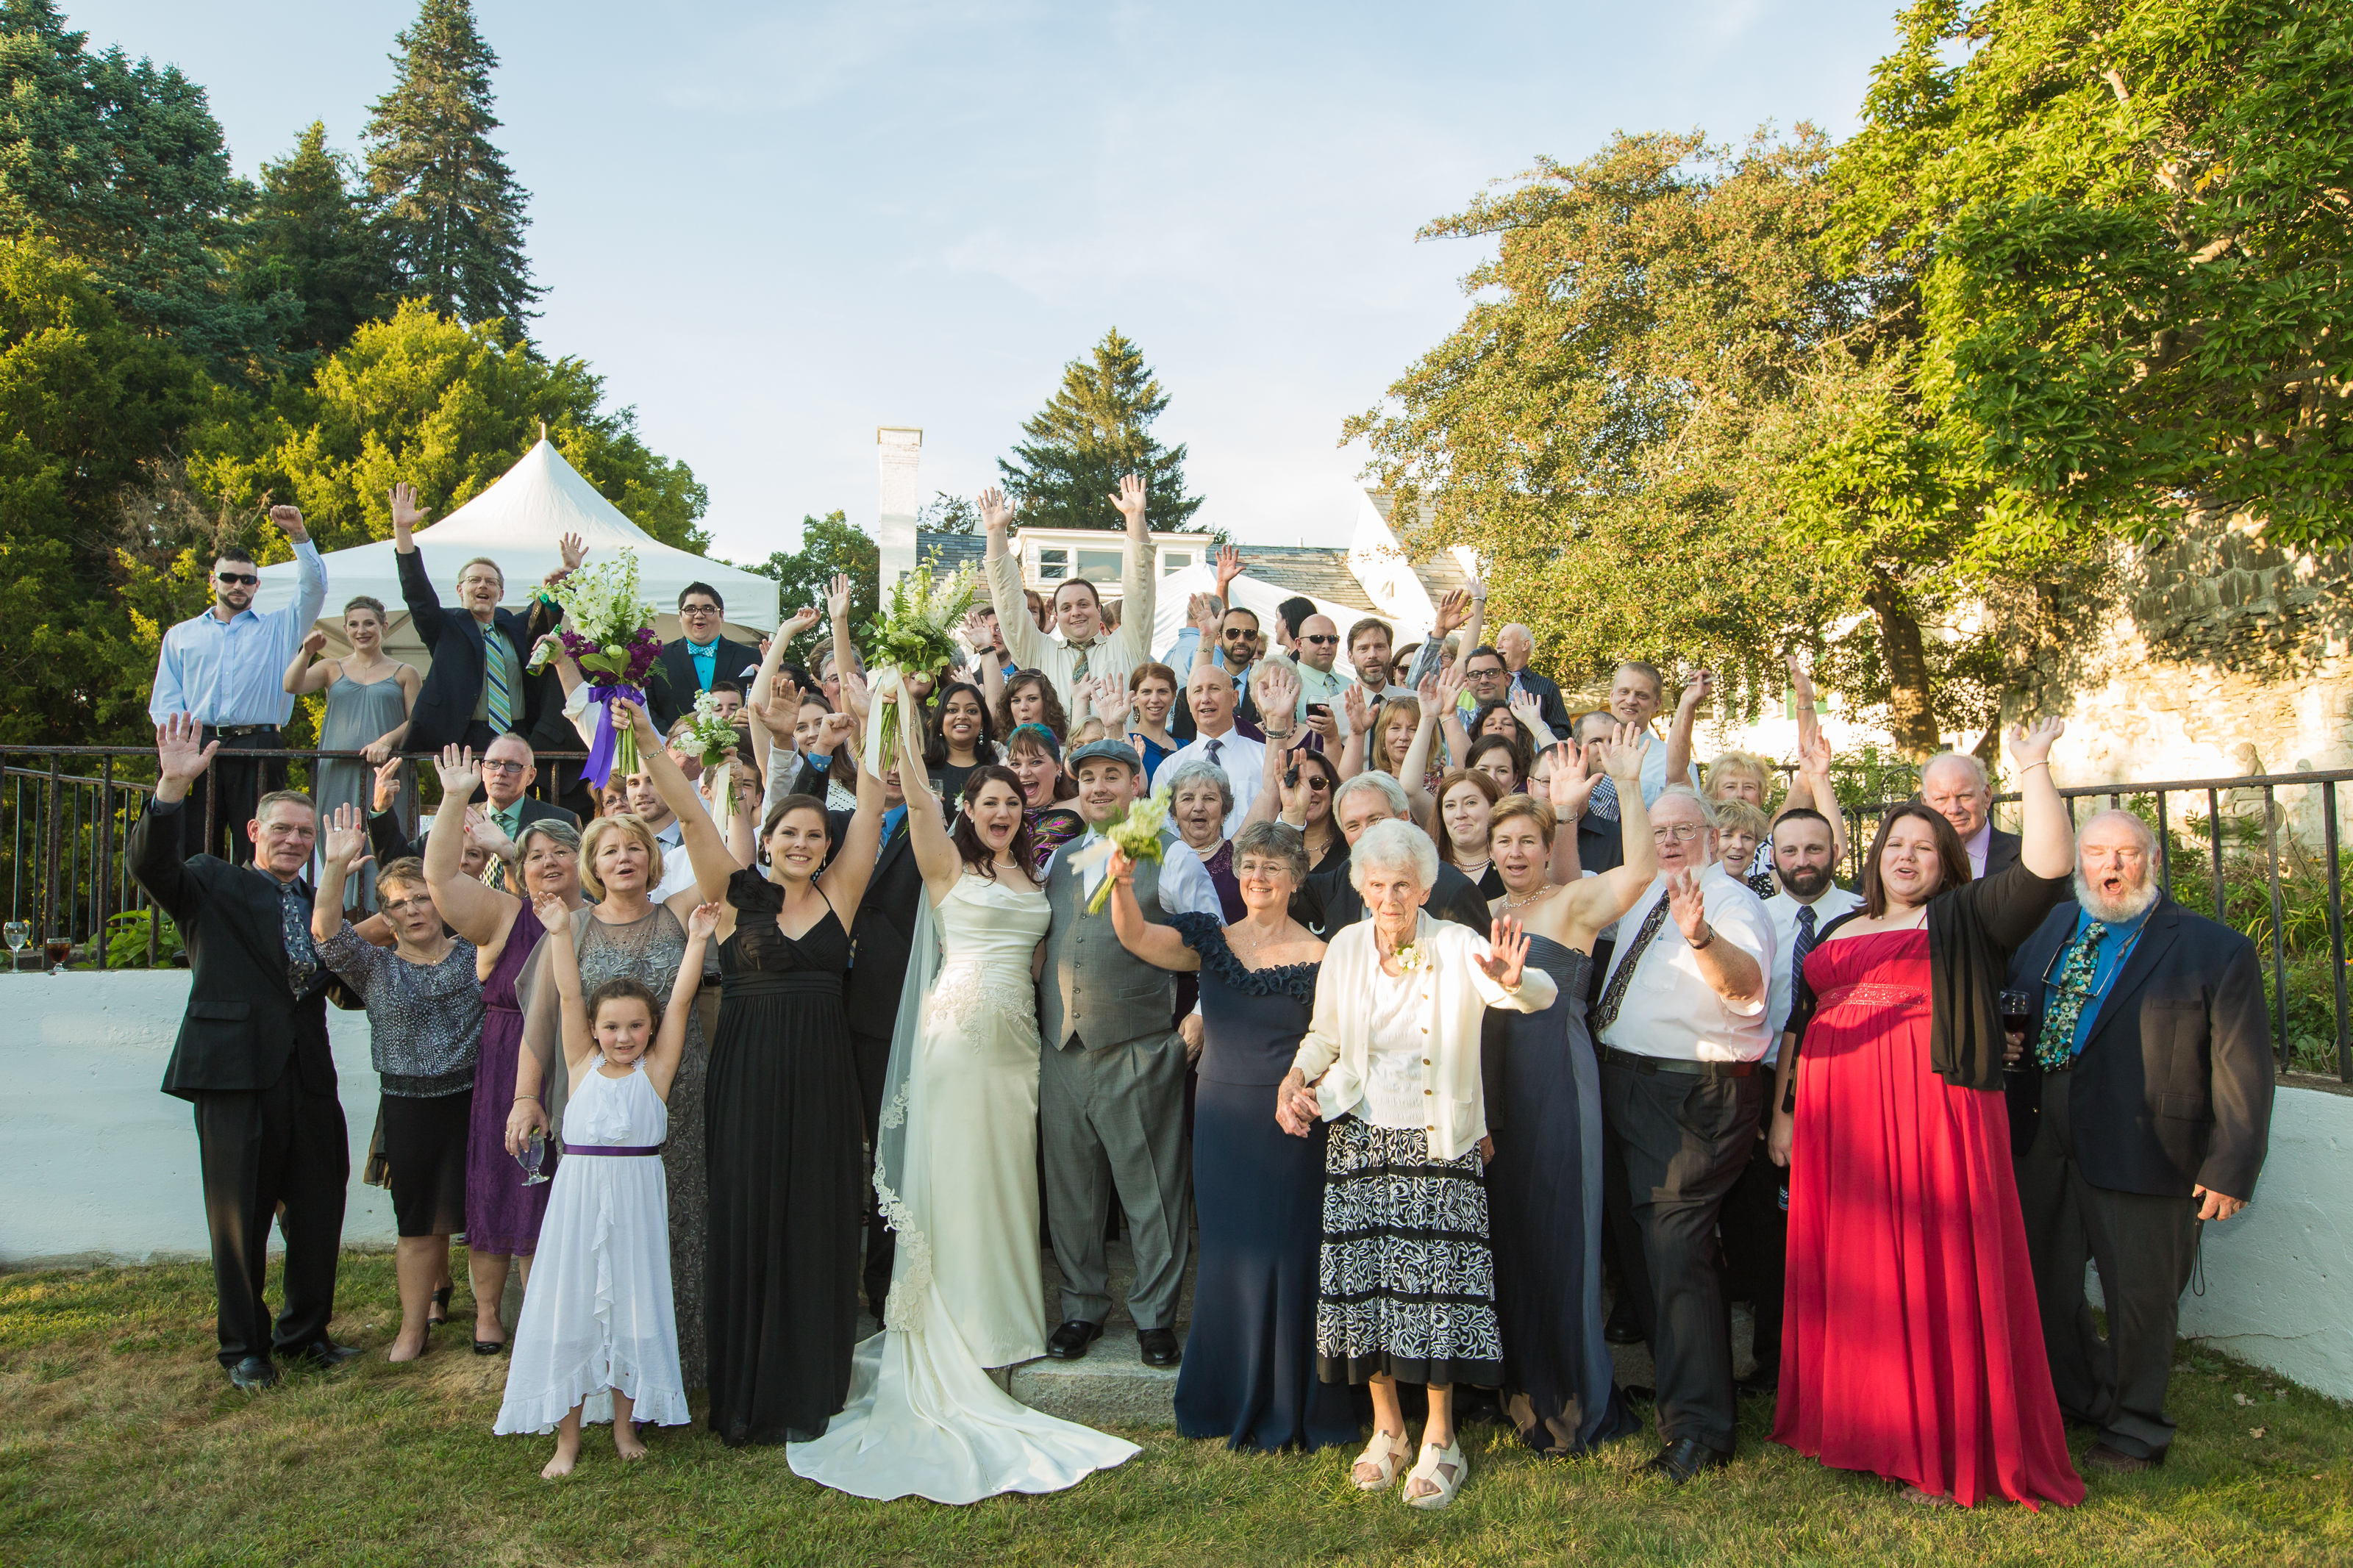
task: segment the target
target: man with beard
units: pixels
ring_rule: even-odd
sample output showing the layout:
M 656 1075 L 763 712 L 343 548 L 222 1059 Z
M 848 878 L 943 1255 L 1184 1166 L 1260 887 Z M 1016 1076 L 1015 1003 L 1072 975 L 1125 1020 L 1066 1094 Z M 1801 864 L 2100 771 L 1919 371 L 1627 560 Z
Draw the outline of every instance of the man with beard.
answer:
M 2124 1474 L 2163 1463 L 2175 1430 L 2162 1410 L 2178 1325 L 2179 1294 L 2189 1279 L 2203 1222 L 2228 1220 L 2251 1199 L 2264 1156 L 2274 1084 L 2267 1011 L 2255 946 L 2242 934 L 2179 907 L 2157 883 L 2158 846 L 2151 829 L 2133 814 L 2111 809 L 2093 816 L 2078 832 L 2074 901 L 2061 904 L 2013 957 L 2009 985 L 2032 996 L 2028 1029 L 2011 1034 L 2010 1094 L 2020 1194 L 2055 1390 L 2063 1414 L 2101 1431 L 2085 1461 L 2093 1469 Z M 2098 1334 L 2084 1289 L 2086 1258 L 2097 1264 L 2106 1311 L 2106 1336 Z
M 1859 895 L 1833 881 L 1836 855 L 1830 821 L 1820 812 L 1799 806 L 1784 814 L 1772 828 L 1772 855 L 1782 889 L 1763 904 L 1774 931 L 1777 959 L 1769 982 L 1767 1014 L 1773 1047 L 1765 1059 L 1773 1064 L 1790 1047 L 1785 1032 L 1806 958 L 1829 927 L 1862 904 Z M 1765 1158 L 1752 1158 L 1726 1198 L 1721 1223 L 1729 1298 L 1752 1303 L 1756 1369 L 1738 1384 L 1744 1393 L 1764 1393 L 1778 1387 L 1788 1230 L 1788 1170 Z

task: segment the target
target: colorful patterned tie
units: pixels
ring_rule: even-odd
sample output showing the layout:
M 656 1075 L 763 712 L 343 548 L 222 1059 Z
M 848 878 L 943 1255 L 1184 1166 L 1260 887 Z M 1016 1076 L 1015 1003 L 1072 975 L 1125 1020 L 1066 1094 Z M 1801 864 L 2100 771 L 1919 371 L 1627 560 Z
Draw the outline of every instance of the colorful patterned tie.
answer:
M 1071 645 L 1073 658 L 1071 679 L 1073 686 L 1087 679 L 1090 667 L 1088 650 L 1084 646 Z
M 1643 952 L 1662 927 L 1669 913 L 1671 901 L 1663 890 L 1614 967 L 1592 1019 L 1589 1034 L 1597 1040 L 1617 1018 L 1624 997 Z
M 281 938 L 288 960 L 288 982 L 292 992 L 300 999 L 318 970 L 317 955 L 311 934 L 312 896 L 298 882 L 278 884 L 281 911 Z
M 2036 1059 L 2047 1071 L 2065 1068 L 2073 1057 L 2076 1030 L 2084 1008 L 2092 997 L 2098 951 L 2109 930 L 2104 923 L 2094 922 L 2074 945 L 2062 965 L 2056 983 L 2058 993 L 2046 1012 L 2043 1027 L 2036 1047 Z
M 485 637 L 485 659 L 487 691 L 486 710 L 489 723 L 495 732 L 502 734 L 509 731 L 512 714 L 512 698 L 508 684 L 505 659 L 501 650 L 491 644 L 491 638 L 502 636 L 494 630 Z
M 1816 910 L 1812 905 L 1801 905 L 1797 913 L 1797 930 L 1793 942 L 1791 966 L 1792 995 L 1803 983 L 1804 962 L 1816 942 Z
M 1588 800 L 1588 812 L 1613 824 L 1620 820 L 1619 798 L 1613 780 L 1606 776 L 1597 782 Z

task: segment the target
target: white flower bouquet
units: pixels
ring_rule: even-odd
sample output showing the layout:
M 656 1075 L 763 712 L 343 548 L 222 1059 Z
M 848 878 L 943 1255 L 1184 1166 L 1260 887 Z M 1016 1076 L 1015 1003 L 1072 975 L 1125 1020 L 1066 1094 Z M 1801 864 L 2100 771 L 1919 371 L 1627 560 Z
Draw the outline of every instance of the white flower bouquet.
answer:
M 714 767 L 723 761 L 729 749 L 741 746 L 744 736 L 733 723 L 719 710 L 717 694 L 705 690 L 698 693 L 693 706 L 689 740 L 700 752 L 704 767 Z
M 555 636 L 565 653 L 573 658 L 592 689 L 589 700 L 600 706 L 597 728 L 582 773 L 591 784 L 601 787 L 617 770 L 626 775 L 638 770 L 634 731 L 614 724 L 610 705 L 617 698 L 644 704 L 644 680 L 659 658 L 661 643 L 652 628 L 657 611 L 642 595 L 635 552 L 624 549 L 595 565 L 572 571 L 545 591 L 564 611 L 566 622 Z M 543 638 L 531 663 L 533 673 L 544 668 L 554 651 Z
M 978 578 L 968 565 L 937 581 L 928 563 L 892 585 L 887 603 L 869 625 L 871 679 L 877 711 L 873 714 L 881 756 L 888 762 L 896 757 L 898 715 L 895 702 L 885 700 L 896 691 L 899 681 L 885 677 L 933 677 L 957 659 L 961 651 L 954 635 L 978 594 Z
M 1160 864 L 1164 858 L 1162 834 L 1168 819 L 1171 793 L 1165 785 L 1145 799 L 1130 803 L 1102 826 L 1103 842 L 1081 853 L 1073 863 L 1083 874 L 1106 862 L 1114 847 L 1132 862 Z M 1099 914 L 1109 898 L 1113 879 L 1106 874 L 1087 904 L 1087 914 Z

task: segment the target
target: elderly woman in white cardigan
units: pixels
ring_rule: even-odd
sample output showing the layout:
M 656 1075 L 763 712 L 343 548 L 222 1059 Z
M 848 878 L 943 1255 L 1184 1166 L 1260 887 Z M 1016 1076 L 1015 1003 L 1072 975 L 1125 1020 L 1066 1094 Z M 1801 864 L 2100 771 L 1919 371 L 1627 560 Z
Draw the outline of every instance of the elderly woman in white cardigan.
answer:
M 1429 1412 L 1421 1449 L 1404 1488 L 1404 1501 L 1421 1510 L 1447 1507 L 1468 1473 L 1454 1431 L 1451 1395 L 1454 1383 L 1499 1384 L 1502 1356 L 1482 1171 L 1488 1139 L 1481 1080 L 1481 1016 L 1488 1006 L 1538 1013 L 1554 1002 L 1556 987 L 1543 969 L 1523 969 L 1528 943 L 1516 921 L 1496 920 L 1491 941 L 1422 910 L 1439 863 L 1430 837 L 1408 822 L 1388 820 L 1369 827 L 1353 847 L 1350 873 L 1369 917 L 1333 936 L 1319 976 L 1311 1026 L 1278 1092 L 1277 1119 L 1286 1131 L 1304 1137 L 1318 1116 L 1334 1123 L 1328 1138 L 1316 1335 L 1320 1375 L 1327 1382 L 1369 1383 L 1377 1429 L 1353 1469 L 1360 1490 L 1386 1489 L 1411 1453 L 1396 1385 L 1399 1380 L 1427 1384 Z

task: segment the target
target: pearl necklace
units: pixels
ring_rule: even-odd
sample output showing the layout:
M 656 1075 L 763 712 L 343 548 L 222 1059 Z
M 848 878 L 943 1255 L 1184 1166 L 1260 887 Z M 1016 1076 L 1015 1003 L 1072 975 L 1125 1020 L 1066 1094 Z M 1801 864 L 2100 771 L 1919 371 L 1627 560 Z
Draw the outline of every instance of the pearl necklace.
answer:
M 1548 897 L 1556 889 L 1553 886 L 1543 885 L 1525 898 L 1515 899 L 1507 893 L 1504 900 L 1504 907 L 1508 911 Z

